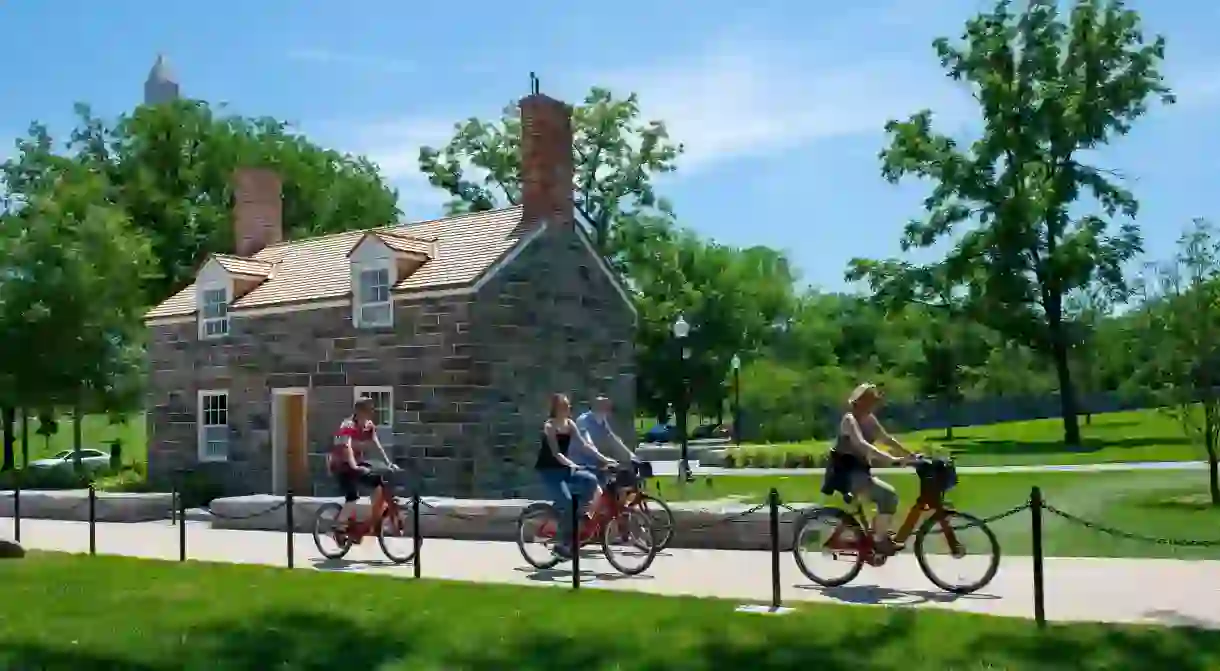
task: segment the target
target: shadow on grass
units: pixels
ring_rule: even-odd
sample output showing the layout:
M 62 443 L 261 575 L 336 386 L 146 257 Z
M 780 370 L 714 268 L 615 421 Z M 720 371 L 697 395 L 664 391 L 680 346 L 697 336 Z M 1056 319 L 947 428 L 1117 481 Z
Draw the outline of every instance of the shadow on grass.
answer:
M 1143 497 L 1138 504 L 1143 508 L 1191 512 L 1213 512 L 1220 516 L 1220 506 L 1213 505 L 1210 496 L 1207 492 L 1181 492 L 1179 493 L 1166 493 L 1156 496 Z

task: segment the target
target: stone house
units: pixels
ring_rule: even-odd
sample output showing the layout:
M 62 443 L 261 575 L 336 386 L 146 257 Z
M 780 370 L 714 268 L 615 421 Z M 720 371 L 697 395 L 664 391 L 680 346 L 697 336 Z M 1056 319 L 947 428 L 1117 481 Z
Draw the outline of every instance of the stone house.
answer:
M 393 460 L 421 477 L 428 494 L 474 497 L 513 496 L 533 485 L 532 469 L 551 392 L 568 392 L 579 409 L 598 391 L 616 399 L 616 426 L 626 440 L 634 435 L 634 309 L 624 285 L 597 251 L 574 209 L 571 110 L 567 105 L 538 93 L 521 100 L 523 196 L 517 207 L 283 242 L 281 180 L 268 169 L 240 169 L 234 178 L 234 255 L 213 255 L 202 265 L 195 282 L 150 310 L 148 422 L 150 476 L 163 484 L 182 467 L 204 472 L 231 493 L 332 493 L 323 458 L 334 432 L 358 396 L 369 396 L 376 402 L 379 432 Z

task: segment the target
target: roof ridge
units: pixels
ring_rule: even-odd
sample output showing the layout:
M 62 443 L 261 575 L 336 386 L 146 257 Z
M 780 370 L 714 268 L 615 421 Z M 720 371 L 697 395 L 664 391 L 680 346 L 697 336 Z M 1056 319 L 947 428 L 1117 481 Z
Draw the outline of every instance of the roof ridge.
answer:
M 281 248 L 285 246 L 334 238 L 345 235 L 385 232 L 395 233 L 391 229 L 464 219 L 470 217 L 481 216 L 503 212 L 507 212 L 516 209 L 522 209 L 523 205 L 510 206 L 429 219 L 409 222 L 401 222 L 362 229 L 355 229 L 331 233 L 294 240 L 286 240 L 266 246 L 262 251 Z

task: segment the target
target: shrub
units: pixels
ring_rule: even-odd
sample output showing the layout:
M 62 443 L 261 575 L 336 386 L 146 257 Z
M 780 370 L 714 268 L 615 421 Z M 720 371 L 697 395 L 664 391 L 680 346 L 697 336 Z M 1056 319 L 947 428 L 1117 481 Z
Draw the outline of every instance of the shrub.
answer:
M 828 459 L 829 445 L 820 441 L 811 443 L 795 443 L 764 445 L 751 445 L 728 449 L 725 455 L 725 465 L 729 468 L 818 468 L 825 467 Z

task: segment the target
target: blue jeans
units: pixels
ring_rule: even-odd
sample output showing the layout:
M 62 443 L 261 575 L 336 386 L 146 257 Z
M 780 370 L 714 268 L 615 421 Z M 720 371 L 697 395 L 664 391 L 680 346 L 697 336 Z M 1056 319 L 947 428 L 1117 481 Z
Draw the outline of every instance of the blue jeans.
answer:
M 577 497 L 579 507 L 578 514 L 583 513 L 589 505 L 598 485 L 597 477 L 585 470 L 572 470 L 565 468 L 560 469 L 542 469 L 538 471 L 542 482 L 558 513 L 559 521 L 557 544 L 563 546 L 569 546 L 572 535 L 571 523 L 572 515 L 571 504 L 573 495 Z

